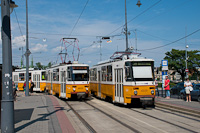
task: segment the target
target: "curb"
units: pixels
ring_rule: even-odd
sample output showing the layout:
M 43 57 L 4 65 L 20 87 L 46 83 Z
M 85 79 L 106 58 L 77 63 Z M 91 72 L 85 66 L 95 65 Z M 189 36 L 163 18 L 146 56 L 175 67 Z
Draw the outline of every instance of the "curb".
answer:
M 158 102 L 155 103 L 156 107 L 167 109 L 173 111 L 185 114 L 194 116 L 200 118 L 200 111 L 192 109 L 190 109 L 182 107 L 169 104 L 162 103 Z

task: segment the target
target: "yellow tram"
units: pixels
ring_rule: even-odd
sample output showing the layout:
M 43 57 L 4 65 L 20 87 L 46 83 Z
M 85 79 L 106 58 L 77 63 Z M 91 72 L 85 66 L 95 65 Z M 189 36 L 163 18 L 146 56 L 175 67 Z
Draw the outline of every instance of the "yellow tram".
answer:
M 49 93 L 53 95 L 57 95 L 61 98 L 63 98 L 67 99 L 73 97 L 71 96 L 75 96 L 78 98 L 83 98 L 88 97 L 89 93 L 89 66 L 85 64 L 80 64 L 76 61 L 75 60 L 72 64 L 71 62 L 57 65 L 51 67 L 46 70 L 47 78 L 47 84 L 46 88 L 48 92 Z
M 44 70 L 34 70 L 34 68 L 29 68 L 29 82 L 31 79 L 34 84 L 33 92 L 34 91 L 42 92 L 45 91 L 46 87 L 46 77 L 45 79 L 46 71 Z M 12 73 L 13 79 L 13 80 L 15 83 L 16 85 L 17 83 L 18 90 L 23 91 L 24 89 L 23 90 L 23 85 L 26 80 L 26 69 L 17 69 Z M 29 89 L 30 87 L 30 81 L 29 83 Z
M 140 102 L 144 105 L 149 104 L 154 105 L 155 92 L 154 71 L 154 60 L 152 59 L 148 59 L 139 57 L 139 54 L 137 54 L 130 52 L 126 51 L 124 52 L 115 52 L 111 58 L 110 60 L 100 62 L 96 65 L 90 68 L 90 90 L 92 94 L 103 99 L 109 99 L 114 103 L 130 104 L 136 102 Z

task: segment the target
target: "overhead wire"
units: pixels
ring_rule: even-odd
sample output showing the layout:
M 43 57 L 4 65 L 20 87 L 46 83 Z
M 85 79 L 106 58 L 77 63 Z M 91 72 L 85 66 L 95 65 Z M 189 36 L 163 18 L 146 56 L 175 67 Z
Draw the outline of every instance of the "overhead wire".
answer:
M 14 10 L 15 14 L 18 25 L 20 32 L 20 33 L 23 38 L 24 43 L 25 41 L 25 37 L 24 39 L 23 34 L 18 20 L 17 14 L 15 10 L 14 8 Z
M 70 37 L 72 33 L 79 21 L 85 9 L 89 2 L 89 0 L 87 0 L 87 1 L 82 11 L 77 20 L 70 33 L 69 36 Z
M 200 29 L 199 29 L 195 31 L 186 36 L 185 36 L 174 41 L 161 46 L 159 46 L 147 49 L 141 49 L 137 51 L 140 51 L 153 50 L 167 46 L 175 43 L 188 37 L 200 31 Z
M 172 10 L 177 9 L 178 6 L 181 6 L 185 4 L 190 1 L 192 0 L 187 0 L 185 1 L 184 1 L 180 4 L 176 5 L 168 10 L 155 16 L 151 17 L 151 18 L 144 21 L 136 25 L 135 28 L 139 27 L 138 26 L 151 20 L 162 15 L 166 13 L 168 13 Z
M 159 0 L 159 1 L 152 5 L 148 8 L 133 18 L 127 22 L 128 24 L 129 23 L 137 18 L 152 8 L 161 2 L 163 0 Z M 125 24 L 119 27 L 115 30 L 108 34 L 109 35 L 115 32 L 124 26 L 126 24 L 125 22 Z

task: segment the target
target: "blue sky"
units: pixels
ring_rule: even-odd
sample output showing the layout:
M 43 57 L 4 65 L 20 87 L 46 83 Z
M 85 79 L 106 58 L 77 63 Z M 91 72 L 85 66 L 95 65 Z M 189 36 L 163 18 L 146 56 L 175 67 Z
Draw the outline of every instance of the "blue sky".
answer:
M 100 51 L 99 36 L 111 36 L 112 43 L 107 43 L 104 39 L 101 44 L 102 54 L 102 60 L 106 60 L 117 50 L 125 50 L 125 35 L 123 34 L 124 16 L 124 0 L 89 0 L 87 5 L 78 22 L 73 31 L 72 30 L 88 0 L 59 0 L 55 1 L 51 0 L 41 0 L 43 1 L 28 0 L 29 16 L 29 46 L 32 53 L 30 56 L 30 61 L 33 57 L 34 63 L 39 62 L 46 66 L 49 62 L 61 62 L 61 58 L 57 55 L 61 50 L 62 42 L 59 40 L 64 37 L 71 37 L 76 38 L 79 40 L 78 44 L 80 48 L 80 55 L 79 62 L 87 64 L 91 66 L 100 61 Z M 188 34 L 192 33 L 200 28 L 200 19 L 199 15 L 200 9 L 200 0 L 141 0 L 141 7 L 136 6 L 137 0 L 127 0 L 128 26 L 128 30 L 130 30 L 129 41 L 129 46 L 135 47 L 135 33 L 132 31 L 136 30 L 137 38 L 137 48 L 142 57 L 151 58 L 155 60 L 155 66 L 159 66 L 167 51 L 169 51 L 173 48 L 183 50 L 185 49 L 185 39 L 182 40 L 167 46 L 152 50 L 144 50 L 164 45 L 177 40 Z M 15 3 L 19 6 L 11 15 L 12 39 L 13 65 L 20 65 L 22 52 L 18 47 L 24 47 L 24 53 L 25 51 L 25 42 L 23 41 L 25 38 L 26 15 L 25 0 L 15 0 Z M 189 46 L 188 50 L 199 50 L 200 46 L 200 31 L 186 38 Z M 69 46 L 68 51 L 69 55 L 67 59 L 73 60 L 72 53 L 73 47 Z M 0 41 L 0 53 L 2 53 L 2 44 Z M 21 33 L 17 21 L 16 14 L 18 19 L 22 34 Z M 2 63 L 2 55 L 0 55 L 0 63 Z M 77 54 L 77 49 L 75 49 L 75 54 Z M 45 37 L 46 41 L 42 41 Z

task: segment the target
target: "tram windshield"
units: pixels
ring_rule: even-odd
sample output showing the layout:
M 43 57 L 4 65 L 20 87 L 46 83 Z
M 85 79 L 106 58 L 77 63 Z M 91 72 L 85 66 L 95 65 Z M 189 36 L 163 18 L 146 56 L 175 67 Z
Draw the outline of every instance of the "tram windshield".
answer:
M 130 62 L 127 62 L 125 63 L 126 81 L 152 81 L 154 80 L 153 76 L 154 77 L 153 69 L 154 67 L 154 62 L 152 61 L 134 61 Z
M 89 73 L 89 67 L 79 67 L 75 66 L 77 67 L 69 67 L 68 72 L 69 76 L 68 81 L 89 81 L 89 76 L 88 71 Z

